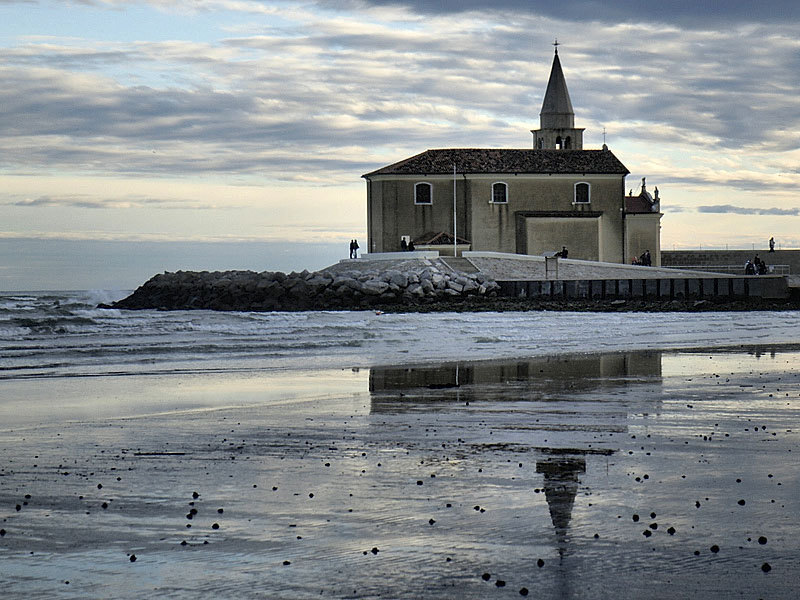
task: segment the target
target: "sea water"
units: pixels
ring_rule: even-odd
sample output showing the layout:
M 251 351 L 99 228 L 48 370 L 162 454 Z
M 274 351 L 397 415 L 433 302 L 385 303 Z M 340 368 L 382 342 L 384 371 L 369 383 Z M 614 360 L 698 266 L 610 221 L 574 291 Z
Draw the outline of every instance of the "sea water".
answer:
M 565 354 L 795 343 L 800 341 L 800 313 L 790 311 L 767 312 L 615 313 L 557 312 L 383 313 L 374 311 L 298 312 L 125 311 L 96 308 L 99 303 L 114 301 L 127 293 L 95 292 L 41 292 L 0 294 L 0 381 L 39 378 L 173 374 L 301 369 L 333 369 L 531 357 Z
M 551 599 L 795 598 L 800 557 L 798 525 L 800 486 L 794 457 L 800 449 L 800 353 L 797 348 L 800 318 L 795 312 L 613 313 L 530 312 L 399 314 L 360 312 L 255 313 L 120 311 L 95 308 L 124 294 L 50 292 L 0 295 L 0 526 L 0 587 L 9 598 L 163 597 L 182 598 L 446 598 L 533 597 Z

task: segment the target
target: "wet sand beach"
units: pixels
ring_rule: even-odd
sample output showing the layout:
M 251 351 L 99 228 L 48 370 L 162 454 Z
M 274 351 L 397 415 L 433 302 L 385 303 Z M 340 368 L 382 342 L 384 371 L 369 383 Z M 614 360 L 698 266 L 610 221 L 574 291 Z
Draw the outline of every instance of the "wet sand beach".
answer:
M 564 356 L 540 359 L 305 372 L 294 371 L 81 378 L 60 381 L 61 388 L 40 380 L 5 382 L 2 393 L 32 399 L 60 395 L 59 409 L 26 411 L 34 402 L 5 403 L 0 440 L 0 584 L 3 598 L 588 598 L 794 598 L 800 591 L 800 350 L 780 345 L 771 349 L 650 352 Z

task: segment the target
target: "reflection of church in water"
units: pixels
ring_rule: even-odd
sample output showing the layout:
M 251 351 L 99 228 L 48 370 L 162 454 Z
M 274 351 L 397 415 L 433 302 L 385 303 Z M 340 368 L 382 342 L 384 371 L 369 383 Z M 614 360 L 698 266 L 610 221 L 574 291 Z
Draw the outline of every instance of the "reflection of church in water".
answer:
M 628 414 L 628 407 L 621 390 L 644 380 L 656 381 L 661 379 L 661 352 L 638 352 L 571 357 L 552 357 L 509 362 L 493 361 L 479 363 L 395 368 L 372 368 L 370 374 L 371 412 L 375 414 L 400 413 L 412 410 L 444 411 L 450 406 L 481 402 L 520 402 L 543 402 L 541 415 L 559 415 L 550 422 L 538 423 L 529 429 L 545 432 L 576 432 L 576 436 L 592 434 L 597 436 L 627 432 L 627 427 L 623 423 Z M 554 446 L 537 446 L 530 448 L 537 455 L 536 473 L 543 476 L 542 486 L 556 538 L 559 556 L 569 554 L 569 529 L 576 497 L 580 489 L 582 476 L 587 472 L 587 457 L 611 456 L 617 449 L 606 447 L 594 440 L 590 443 L 582 443 L 580 439 L 571 439 L 570 447 Z M 607 392 L 604 411 L 605 421 L 600 422 L 596 415 L 583 418 L 581 393 Z M 572 411 L 561 410 L 565 401 L 574 406 Z M 637 410 L 641 410 L 641 399 L 637 399 Z

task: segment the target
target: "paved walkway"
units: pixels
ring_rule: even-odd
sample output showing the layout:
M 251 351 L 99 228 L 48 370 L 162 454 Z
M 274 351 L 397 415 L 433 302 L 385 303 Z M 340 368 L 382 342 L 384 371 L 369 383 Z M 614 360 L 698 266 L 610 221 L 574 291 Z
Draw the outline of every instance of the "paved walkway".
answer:
M 635 279 L 712 278 L 727 277 L 723 274 L 698 271 L 627 265 L 570 259 L 557 259 L 557 277 L 554 273 L 549 279 L 568 280 Z M 531 280 L 547 280 L 545 257 L 535 257 L 506 255 L 504 256 L 469 256 L 468 259 L 482 272 L 498 281 Z
M 372 275 L 392 269 L 403 271 L 408 270 L 419 270 L 427 266 L 443 272 L 448 272 L 452 269 L 447 263 L 464 272 L 472 272 L 479 271 L 497 281 L 531 281 L 547 279 L 545 257 L 495 253 L 469 253 L 463 258 L 454 259 L 450 257 L 430 258 L 411 258 L 398 251 L 396 259 L 389 258 L 387 253 L 382 254 L 381 260 L 365 258 L 343 260 L 323 270 L 332 273 L 342 273 L 346 272 Z M 668 268 L 646 267 L 570 259 L 557 259 L 557 277 L 551 275 L 550 279 L 569 280 L 637 279 L 686 279 L 731 277 L 726 274 Z M 468 268 L 471 264 L 475 269 Z

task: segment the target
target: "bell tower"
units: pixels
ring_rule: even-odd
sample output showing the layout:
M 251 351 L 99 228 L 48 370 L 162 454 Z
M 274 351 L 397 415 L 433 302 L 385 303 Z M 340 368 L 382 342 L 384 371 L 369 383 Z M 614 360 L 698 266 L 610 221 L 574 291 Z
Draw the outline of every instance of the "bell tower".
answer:
M 533 149 L 578 150 L 583 150 L 583 128 L 574 128 L 574 113 L 557 50 L 559 44 L 556 39 L 554 43 L 555 51 L 551 71 L 540 115 L 540 129 L 530 130 L 533 135 Z

